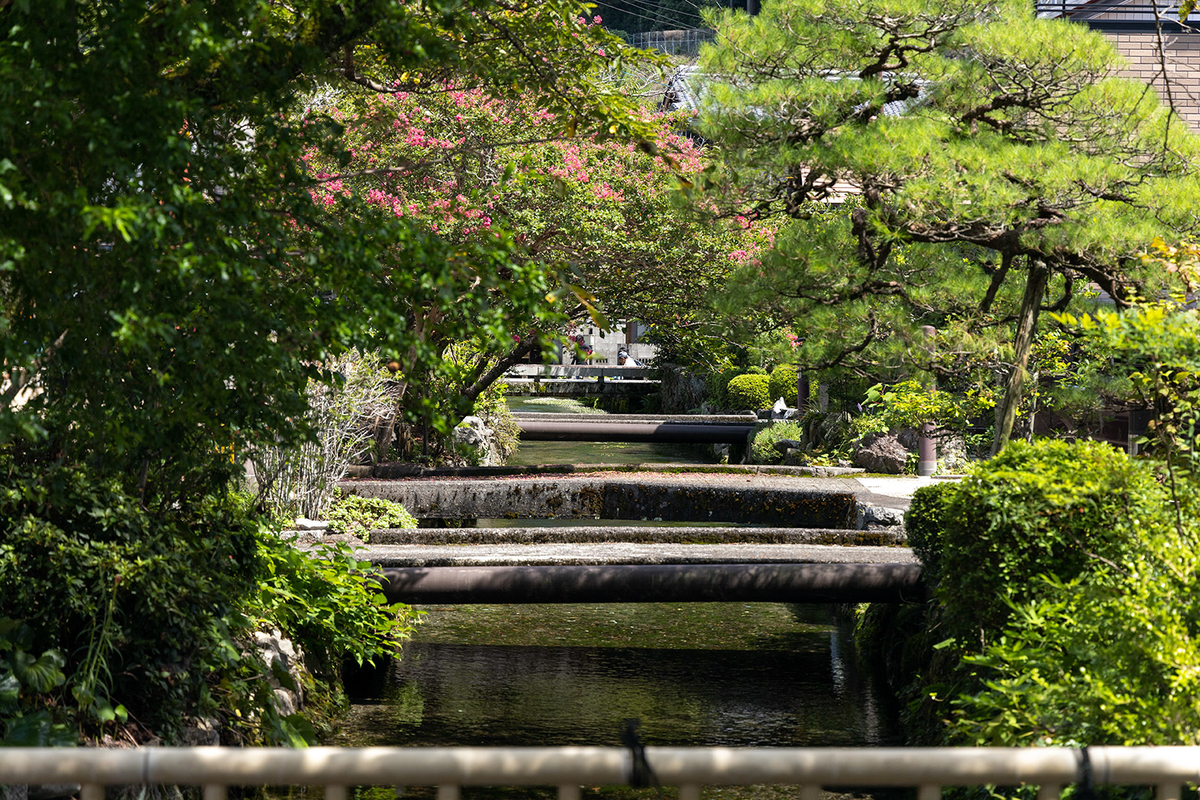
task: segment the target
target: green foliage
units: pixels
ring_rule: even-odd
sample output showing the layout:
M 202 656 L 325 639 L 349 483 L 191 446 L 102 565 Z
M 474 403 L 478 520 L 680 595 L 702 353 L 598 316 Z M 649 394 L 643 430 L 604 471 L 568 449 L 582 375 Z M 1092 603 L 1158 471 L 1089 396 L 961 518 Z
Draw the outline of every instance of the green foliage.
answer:
M 706 225 L 681 205 L 680 190 L 702 167 L 699 147 L 673 131 L 676 119 L 646 115 L 644 124 L 658 139 L 661 153 L 607 137 L 564 135 L 564 120 L 547 113 L 545 98 L 532 93 L 514 98 L 470 82 L 438 92 L 391 93 L 368 97 L 330 97 L 313 111 L 345 122 L 349 163 L 337 153 L 306 152 L 305 162 L 325 182 L 317 193 L 332 215 L 359 214 L 359 203 L 432 230 L 448 241 L 493 247 L 497 230 L 507 230 L 529 247 L 513 255 L 522 271 L 506 274 L 507 282 L 492 283 L 469 268 L 450 269 L 415 288 L 400 283 L 396 298 L 420 324 L 424 349 L 441 352 L 446 363 L 431 366 L 402 353 L 401 380 L 408 380 L 406 404 L 416 411 L 468 413 L 477 393 L 525 355 L 549 349 L 556 331 L 588 315 L 597 320 L 602 302 L 606 312 L 650 323 L 659 338 L 678 341 L 695 328 L 695 317 L 707 307 L 706 294 L 726 278 L 735 229 L 728 224 Z M 483 324 L 497 316 L 508 328 Z M 446 307 L 443 294 L 457 298 L 455 307 Z
M 766 374 L 744 374 L 733 377 L 728 383 L 726 394 L 730 406 L 737 409 L 748 409 L 757 410 L 770 408 L 771 404 L 769 388 L 770 380 Z
M 926 620 L 925 636 L 943 640 L 926 648 L 919 677 L 906 690 L 925 740 L 974 745 L 1159 745 L 1200 743 L 1200 631 L 1200 597 L 1194 588 L 1200 575 L 1200 490 L 1189 468 L 1185 442 L 1155 435 L 1162 461 L 1133 460 L 1101 443 L 1014 442 L 998 457 L 981 465 L 955 489 L 917 491 L 906 519 L 912 544 L 940 583 Z M 1113 354 L 1114 373 L 1132 369 L 1137 384 L 1164 387 L 1152 376 L 1188 363 L 1198 339 L 1193 321 L 1160 307 L 1084 318 L 1062 317 Z M 1157 399 L 1160 411 L 1177 395 L 1168 387 Z M 932 720 L 947 720 L 940 735 L 930 734 Z
M 493 432 L 493 456 L 497 464 L 505 464 L 518 450 L 520 439 L 520 426 L 506 403 L 500 403 L 489 413 L 483 418 Z
M 886 433 L 892 428 L 883 414 L 879 413 L 864 413 L 854 417 L 849 424 L 849 438 L 856 440 L 872 433 Z
M 1085 27 L 1035 17 L 1021 0 L 946 4 L 925 0 L 883 0 L 865 14 L 858 0 L 776 0 L 755 16 L 726 11 L 707 14 L 718 35 L 701 56 L 707 82 L 697 127 L 726 157 L 703 176 L 704 202 L 771 232 L 768 243 L 737 264 L 723 295 L 723 308 L 733 317 L 769 320 L 802 339 L 790 359 L 807 366 L 830 365 L 877 374 L 883 368 L 937 367 L 939 385 L 975 360 L 989 365 L 989 384 L 1014 401 L 1021 397 L 1031 336 L 1040 306 L 1088 303 L 1074 288 L 1081 268 L 1121 301 L 1154 294 L 1177 275 L 1147 266 L 1136 252 L 1163 229 L 1190 230 L 1198 189 L 1192 175 L 1200 141 L 1142 84 L 1113 77 L 1121 61 L 1110 41 Z M 839 190 L 849 175 L 869 203 Z M 952 346 L 941 348 L 942 332 L 951 332 Z M 932 340 L 921 331 L 925 325 L 940 331 Z
M 780 462 L 783 455 L 774 446 L 777 442 L 787 439 L 799 441 L 803 441 L 804 433 L 802 425 L 796 421 L 787 421 L 772 424 L 758 431 L 751 442 L 750 454 L 752 463 L 761 464 L 775 464 Z
M 1194 623 L 1200 616 L 1200 600 L 1194 586 L 1200 571 L 1200 533 L 1194 524 L 1199 486 L 1189 485 L 1188 526 L 1175 526 L 1169 515 L 1144 515 L 1136 521 L 1114 521 L 1133 541 L 1122 559 L 1096 562 L 1089 573 L 1067 581 L 1051 576 L 1041 577 L 1036 599 L 1014 607 L 1007 627 L 968 661 L 983 681 L 979 689 L 956 699 L 951 731 L 961 742 L 992 745 L 1194 745 L 1200 742 L 1200 636 Z
M 409 529 L 418 527 L 417 520 L 400 503 L 382 498 L 369 498 L 351 494 L 346 495 L 336 491 L 333 501 L 327 509 L 326 516 L 330 523 L 330 530 L 337 533 L 348 533 L 357 536 L 364 541 L 368 541 L 370 532 L 377 529 Z
M 730 362 L 724 360 L 710 366 L 703 371 L 706 401 L 713 407 L 717 409 L 727 409 L 731 407 L 728 395 L 728 385 L 731 380 L 742 373 L 742 369 Z
M 254 467 L 258 506 L 276 519 L 290 520 L 298 515 L 316 519 L 321 517 L 348 465 L 357 462 L 371 448 L 375 427 L 392 423 L 395 416 L 395 401 L 388 389 L 387 380 L 389 375 L 377 353 L 366 353 L 350 350 L 325 365 L 332 382 L 309 380 L 305 393 L 307 408 L 303 418 L 304 425 L 312 432 L 314 439 L 290 444 L 278 444 L 273 437 L 257 443 L 250 452 Z
M 29 477 L 9 471 L 9 485 L 0 492 L 0 607 L 24 624 L 0 624 L 0 664 L 10 663 L 12 677 L 0 665 L 0 718 L 7 718 L 10 738 L 34 735 L 61 740 L 59 724 L 73 723 L 88 736 L 131 715 L 170 741 L 187 715 L 242 712 L 239 724 L 253 741 L 302 742 L 303 720 L 279 716 L 260 668 L 245 661 L 242 644 L 253 629 L 281 629 L 305 651 L 311 669 L 335 676 L 343 656 L 362 661 L 393 651 L 408 628 L 409 617 L 383 601 L 370 566 L 356 561 L 347 548 L 328 548 L 312 557 L 265 531 L 247 513 L 248 503 L 234 498 L 207 501 L 200 518 L 189 521 L 148 512 L 111 481 L 101 482 L 79 470 L 60 468 Z M 13 722 L 13 677 L 18 683 L 17 712 L 25 722 Z
M 440 371 L 429 375 L 422 388 L 423 399 L 442 404 L 459 403 L 463 414 L 468 413 L 480 417 L 493 432 L 492 449 L 490 454 L 477 449 L 461 446 L 456 449 L 453 439 L 453 429 L 440 432 L 437 442 L 439 458 L 443 452 L 457 463 L 467 462 L 476 465 L 481 457 L 491 456 L 494 464 L 502 464 L 516 451 L 519 441 L 519 426 L 512 417 L 505 398 L 507 387 L 505 383 L 498 380 L 481 387 L 473 397 L 469 396 L 473 386 L 480 382 L 480 373 L 505 362 L 488 348 L 481 348 L 477 341 L 451 343 L 443 352 L 443 364 Z M 472 402 L 468 408 L 466 401 Z
M 961 393 L 942 391 L 921 385 L 918 381 L 909 379 L 885 388 L 878 383 L 867 391 L 866 405 L 879 412 L 882 422 L 891 430 L 903 428 L 918 428 L 926 422 L 933 422 L 941 427 L 960 431 L 995 405 L 995 391 L 988 389 L 979 390 L 971 388 Z
M 360 0 L 333 6 L 306 0 L 283 7 L 246 0 L 210 5 L 133 6 L 120 0 L 52 0 L 34 13 L 26 3 L 6 7 L 0 54 L 0 136 L 6 143 L 0 185 L 0 369 L 13 381 L 0 395 L 0 445 L 17 440 L 19 459 L 83 463 L 123 478 L 149 503 L 172 508 L 198 501 L 239 472 L 227 455 L 262 437 L 289 443 L 305 437 L 303 388 L 325 362 L 351 346 L 371 345 L 406 358 L 406 379 L 439 368 L 444 342 L 483 336 L 501 341 L 552 305 L 544 264 L 530 264 L 527 248 L 498 226 L 467 243 L 341 190 L 311 168 L 326 159 L 340 168 L 352 158 L 346 125 L 299 102 L 317 86 L 342 100 L 362 92 L 366 104 L 455 79 L 488 93 L 500 104 L 520 98 L 548 113 L 544 136 L 649 139 L 658 133 L 638 103 L 603 78 L 604 71 L 645 59 L 587 20 L 586 7 L 571 0 L 551 0 L 497 15 L 489 2 L 437 0 L 415 4 Z M 516 49 L 492 48 L 496 36 L 523 44 Z M 112 75 L 122 75 L 134 91 L 113 87 Z
M 779 364 L 770 373 L 769 394 L 771 398 L 777 399 L 782 397 L 789 406 L 796 406 L 798 391 L 798 370 L 793 364 Z
M 245 612 L 262 627 L 276 627 L 303 647 L 311 669 L 338 674 L 342 658 L 349 658 L 360 664 L 373 662 L 376 657 L 398 654 L 400 641 L 411 631 L 412 619 L 405 605 L 387 604 L 380 589 L 378 570 L 368 562 L 356 560 L 352 548 L 342 543 L 319 545 L 308 551 L 300 551 L 288 541 L 266 533 L 260 541 L 259 551 L 264 562 L 264 573 L 258 582 L 257 590 Z
M 1100 310 L 1091 315 L 1060 315 L 1063 323 L 1077 328 L 1091 341 L 1098 343 L 1111 357 L 1115 367 L 1127 376 L 1141 405 L 1155 411 L 1149 439 L 1168 460 L 1168 466 L 1186 475 L 1198 475 L 1200 464 L 1200 320 L 1190 307 L 1162 303 L 1145 305 L 1122 313 Z
M 34 700 L 36 696 L 50 693 L 65 682 L 66 677 L 62 670 L 66 662 L 60 651 L 49 649 L 37 656 L 28 649 L 32 647 L 33 631 L 29 626 L 6 617 L 0 617 L 0 747 L 29 747 L 70 746 L 75 744 L 75 733 L 65 724 L 56 720 L 48 709 L 38 707 Z
M 947 506 L 959 488 L 952 482 L 940 482 L 918 488 L 914 493 L 904 519 L 909 545 L 922 564 L 924 572 L 924 580 L 931 586 L 937 586 L 941 571 L 942 539 L 946 521 Z
M 227 621 L 239 619 L 239 603 L 260 570 L 255 525 L 232 503 L 209 501 L 203 517 L 185 522 L 174 516 L 150 513 L 112 481 L 100 481 L 80 470 L 59 467 L 30 475 L 8 471 L 8 485 L 0 493 L 0 605 L 10 617 L 23 620 L 30 631 L 23 638 L 25 652 L 56 650 L 64 655 L 65 684 L 84 725 L 102 724 L 120 718 L 122 704 L 144 722 L 166 732 L 172 730 L 184 713 L 199 706 L 206 695 L 210 651 L 223 649 L 229 637 Z
M 998 632 L 1014 606 L 1034 600 L 1043 585 L 1038 575 L 1051 575 L 1068 582 L 1106 562 L 1120 563 L 1134 543 L 1139 526 L 1159 524 L 1170 507 L 1169 496 L 1146 465 L 1135 462 L 1106 444 L 1090 442 L 1070 444 L 1058 440 L 1033 443 L 1014 442 L 997 457 L 977 467 L 959 486 L 945 508 L 939 600 L 946 606 L 953 635 L 978 639 L 978 631 Z
M 805 434 L 805 443 L 813 448 L 823 450 L 830 454 L 848 455 L 847 450 L 865 434 L 879 431 L 877 421 L 866 415 L 852 417 L 848 412 L 832 410 L 823 412 L 815 408 L 807 411 L 800 420 Z
M 89 734 L 116 720 L 122 702 L 143 725 L 170 739 L 186 715 L 213 712 L 214 692 L 236 706 L 240 653 L 248 594 L 264 578 L 259 617 L 320 641 L 364 659 L 380 649 L 375 612 L 340 619 L 334 606 L 368 596 L 350 556 L 331 554 L 319 569 L 258 541 L 256 520 L 226 495 L 249 448 L 265 442 L 284 447 L 315 438 L 305 419 L 308 381 L 339 382 L 324 366 L 353 346 L 404 355 L 408 380 L 442 368 L 444 343 L 482 335 L 507 340 L 516 324 L 553 314 L 545 265 L 530 263 L 527 245 L 501 229 L 465 242 L 352 195 L 330 209 L 331 185 L 304 160 L 325 158 L 342 167 L 352 158 L 340 120 L 301 109 L 314 88 L 341 97 L 360 90 L 373 99 L 458 81 L 485 89 L 501 102 L 524 98 L 551 114 L 546 136 L 652 137 L 656 132 L 639 105 L 602 76 L 635 55 L 585 17 L 586 7 L 571 0 L 550 0 L 500 12 L 486 0 L 398 3 L 382 0 L 138 4 L 115 0 L 49 0 L 0 6 L 0 367 L 0 609 L 33 631 L 26 653 L 62 652 L 64 685 L 39 701 L 74 710 Z M 284 720 L 272 735 L 296 742 L 300 724 Z M 292 605 L 298 597 L 326 616 L 323 621 Z M 437 421 L 458 409 L 426 406 Z

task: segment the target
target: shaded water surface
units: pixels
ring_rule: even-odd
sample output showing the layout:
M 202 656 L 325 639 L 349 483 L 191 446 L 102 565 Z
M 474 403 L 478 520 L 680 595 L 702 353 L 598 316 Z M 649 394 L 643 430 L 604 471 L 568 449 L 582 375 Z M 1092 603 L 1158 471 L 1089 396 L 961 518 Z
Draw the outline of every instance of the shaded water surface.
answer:
M 711 449 L 702 445 L 656 442 L 589 442 L 567 441 L 530 441 L 521 443 L 516 453 L 508 459 L 508 464 L 521 465 L 585 463 L 592 464 L 681 463 L 699 463 L 712 462 Z M 511 397 L 507 402 L 512 412 L 565 413 L 604 413 L 587 407 L 577 401 L 560 398 L 531 398 Z
M 646 744 L 688 746 L 855 746 L 899 743 L 894 712 L 883 704 L 874 684 L 854 663 L 848 620 L 836 621 L 829 607 L 756 604 L 670 604 L 434 607 L 385 679 L 358 698 L 341 743 L 359 745 L 619 745 L 624 719 L 640 718 Z

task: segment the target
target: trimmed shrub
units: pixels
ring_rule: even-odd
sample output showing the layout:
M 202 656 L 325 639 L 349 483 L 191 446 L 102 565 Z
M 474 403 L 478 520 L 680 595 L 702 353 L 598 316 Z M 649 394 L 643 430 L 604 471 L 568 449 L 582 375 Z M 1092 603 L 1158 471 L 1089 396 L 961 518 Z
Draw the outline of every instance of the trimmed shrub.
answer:
M 940 576 L 942 541 L 947 505 L 954 497 L 959 486 L 951 482 L 941 482 L 918 488 L 913 494 L 909 508 L 905 515 L 905 526 L 909 545 L 924 567 L 924 579 L 930 585 L 936 585 Z
M 864 646 L 876 646 L 890 665 L 910 666 L 897 672 L 907 706 L 905 725 L 911 743 L 1004 746 L 1043 746 L 1200 744 L 1200 695 L 1195 691 L 1200 635 L 1192 621 L 1200 617 L 1200 594 L 1194 590 L 1200 570 L 1200 489 L 1185 476 L 1172 476 L 1162 484 L 1154 463 L 1134 460 L 1104 444 L 1043 441 L 1032 444 L 1015 442 L 955 487 L 938 484 L 915 492 L 906 520 L 911 545 L 940 584 L 921 629 L 896 637 L 900 619 L 883 608 L 861 630 Z M 996 796 L 1021 797 L 1003 789 Z
M 769 393 L 772 403 L 781 396 L 789 406 L 796 406 L 798 394 L 797 384 L 798 378 L 798 370 L 793 364 L 780 364 L 773 369 L 770 375 Z
M 770 378 L 766 375 L 745 374 L 737 376 L 730 380 L 727 386 L 727 396 L 730 407 L 738 409 L 752 409 L 757 410 L 770 408 L 772 404 L 769 389 Z
M 1120 563 L 1125 553 L 1136 544 L 1136 530 L 1161 519 L 1170 506 L 1170 499 L 1149 468 L 1104 443 L 1045 441 L 1030 444 L 1016 440 L 961 482 L 945 509 L 939 596 L 953 620 L 967 631 L 998 630 L 1009 617 L 1010 605 L 1030 601 L 1044 583 L 1038 576 L 1051 575 L 1068 582 L 1104 561 Z

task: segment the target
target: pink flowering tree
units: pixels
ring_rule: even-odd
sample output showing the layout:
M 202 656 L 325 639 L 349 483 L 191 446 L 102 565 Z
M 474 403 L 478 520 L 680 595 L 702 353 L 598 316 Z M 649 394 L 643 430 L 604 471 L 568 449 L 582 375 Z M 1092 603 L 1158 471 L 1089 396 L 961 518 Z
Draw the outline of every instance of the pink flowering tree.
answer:
M 600 303 L 609 315 L 637 318 L 675 335 L 702 325 L 706 294 L 726 278 L 743 232 L 735 225 L 704 224 L 682 201 L 682 193 L 704 166 L 701 148 L 672 130 L 680 120 L 643 111 L 638 122 L 653 135 L 655 144 L 616 138 L 607 131 L 581 136 L 532 94 L 510 97 L 447 82 L 424 94 L 402 91 L 346 98 L 307 111 L 315 119 L 326 116 L 345 128 L 346 159 L 339 161 L 314 146 L 302 158 L 318 182 L 312 193 L 318 204 L 334 213 L 369 214 L 412 221 L 431 234 L 466 251 L 504 241 L 516 248 L 515 264 L 490 283 L 470 271 L 449 272 L 416 286 L 397 286 L 396 301 L 423 335 L 422 347 L 443 352 L 454 343 L 472 341 L 474 358 L 439 368 L 456 370 L 453 397 L 472 402 L 513 364 L 558 336 L 570 320 L 598 314 Z M 401 374 L 416 378 L 421 355 L 416 348 L 402 358 Z M 452 307 L 437 300 L 446 295 L 456 298 Z M 516 308 L 513 294 L 530 303 Z

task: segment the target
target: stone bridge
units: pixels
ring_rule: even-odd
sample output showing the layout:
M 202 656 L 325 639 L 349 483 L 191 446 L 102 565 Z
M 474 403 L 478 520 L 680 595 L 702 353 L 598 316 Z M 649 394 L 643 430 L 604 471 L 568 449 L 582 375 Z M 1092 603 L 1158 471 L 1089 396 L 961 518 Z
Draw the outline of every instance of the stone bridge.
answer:
M 722 475 L 687 473 L 611 473 L 571 477 L 531 476 L 447 480 L 347 481 L 340 484 L 344 492 L 401 501 L 427 528 L 376 531 L 361 556 L 383 568 L 388 598 L 411 603 L 723 602 L 910 602 L 925 597 L 920 565 L 903 543 L 902 496 L 880 494 L 854 477 L 821 479 L 733 470 Z M 535 519 L 596 519 L 596 523 L 582 527 L 476 528 L 480 518 Z M 643 520 L 651 524 L 631 525 L 620 520 Z

